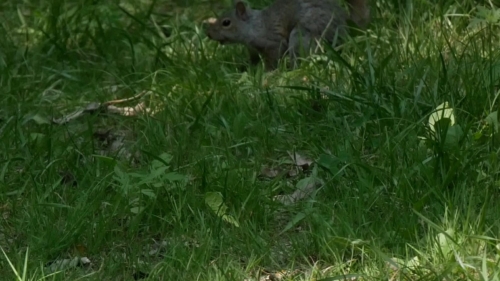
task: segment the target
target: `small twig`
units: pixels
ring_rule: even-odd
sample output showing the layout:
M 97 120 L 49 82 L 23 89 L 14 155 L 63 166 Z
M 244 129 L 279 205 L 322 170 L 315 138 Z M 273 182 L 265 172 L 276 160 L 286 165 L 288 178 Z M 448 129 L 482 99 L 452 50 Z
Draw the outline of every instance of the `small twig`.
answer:
M 107 106 L 122 103 L 131 101 L 136 100 L 140 98 L 149 93 L 151 92 L 145 90 L 132 97 L 121 99 L 113 100 L 102 103 L 102 106 Z

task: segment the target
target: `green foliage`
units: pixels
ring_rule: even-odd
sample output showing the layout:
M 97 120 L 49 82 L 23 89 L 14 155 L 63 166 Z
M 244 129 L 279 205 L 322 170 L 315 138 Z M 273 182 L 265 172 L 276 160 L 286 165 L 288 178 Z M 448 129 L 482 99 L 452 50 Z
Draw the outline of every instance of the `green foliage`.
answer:
M 133 280 L 142 277 L 151 280 L 241 280 L 265 272 L 298 269 L 299 274 L 289 280 L 343 280 L 347 277 L 394 280 L 499 280 L 499 201 L 500 191 L 499 130 L 500 32 L 498 3 L 487 1 L 372 1 L 372 26 L 336 49 L 325 46 L 325 53 L 307 57 L 299 69 L 266 73 L 260 66 L 248 68 L 242 47 L 218 45 L 204 37 L 201 21 L 230 5 L 211 1 L 125 1 L 22 1 L 0 2 L 0 210 L 0 267 L 4 280 Z M 135 108 L 138 102 L 151 111 L 136 115 L 116 114 L 106 106 Z M 107 101 L 126 98 L 145 92 L 140 101 L 102 105 Z M 62 125 L 54 120 L 77 115 L 78 108 L 94 108 Z M 255 7 L 266 6 L 270 1 L 255 1 Z M 308 155 L 310 161 L 289 156 Z M 54 271 L 53 264 L 68 266 Z

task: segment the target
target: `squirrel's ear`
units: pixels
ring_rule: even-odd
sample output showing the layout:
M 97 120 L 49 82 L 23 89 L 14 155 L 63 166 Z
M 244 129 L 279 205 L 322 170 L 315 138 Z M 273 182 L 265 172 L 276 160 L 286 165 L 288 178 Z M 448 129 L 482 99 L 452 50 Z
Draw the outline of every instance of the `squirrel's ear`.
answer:
M 243 1 L 239 0 L 235 0 L 234 2 L 236 13 L 237 16 L 244 21 L 248 19 L 249 15 L 249 9 L 245 3 Z

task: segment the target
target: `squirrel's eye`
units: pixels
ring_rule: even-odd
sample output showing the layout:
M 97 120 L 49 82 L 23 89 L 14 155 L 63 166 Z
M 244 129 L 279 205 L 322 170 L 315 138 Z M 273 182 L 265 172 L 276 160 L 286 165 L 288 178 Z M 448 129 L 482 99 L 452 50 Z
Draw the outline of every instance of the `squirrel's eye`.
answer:
M 222 22 L 222 26 L 227 27 L 231 24 L 231 21 L 228 19 L 224 19 Z

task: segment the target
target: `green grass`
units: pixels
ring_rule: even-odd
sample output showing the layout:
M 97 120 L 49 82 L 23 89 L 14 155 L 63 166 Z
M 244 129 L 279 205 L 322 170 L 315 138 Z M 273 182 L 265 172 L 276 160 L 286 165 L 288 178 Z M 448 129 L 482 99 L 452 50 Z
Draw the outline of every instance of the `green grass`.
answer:
M 245 62 L 241 46 L 220 46 L 204 37 L 200 23 L 226 4 L 197 1 L 82 1 L 26 1 L 0 3 L 0 180 L 0 256 L 0 280 L 135 280 L 141 275 L 147 280 L 256 280 L 258 273 L 285 271 L 297 273 L 281 280 L 394 280 L 500 280 L 500 195 L 498 118 L 500 75 L 499 16 L 489 16 L 472 1 L 462 2 L 375 1 L 372 5 L 373 22 L 369 30 L 343 45 L 341 54 L 328 49 L 325 56 L 309 56 L 298 70 L 264 73 L 261 67 L 240 71 Z M 130 97 L 147 90 L 142 99 L 115 106 L 133 106 L 142 101 L 155 112 L 128 117 L 107 112 L 85 114 L 63 125 L 50 122 L 89 104 Z M 312 196 L 290 205 L 279 204 L 275 196 L 293 193 L 297 187 L 317 178 L 322 184 Z M 446 101 L 454 109 L 454 125 L 441 118 L 432 132 L 429 119 L 435 108 Z M 311 167 L 291 173 L 294 152 L 315 160 Z M 53 274 L 52 265 L 81 256 L 88 258 L 92 264 L 68 265 Z M 262 173 L 263 166 L 281 173 L 274 178 Z

